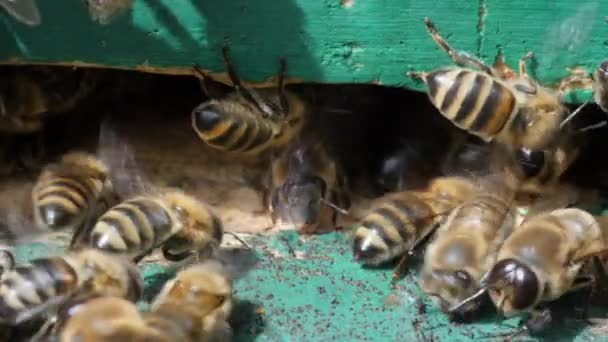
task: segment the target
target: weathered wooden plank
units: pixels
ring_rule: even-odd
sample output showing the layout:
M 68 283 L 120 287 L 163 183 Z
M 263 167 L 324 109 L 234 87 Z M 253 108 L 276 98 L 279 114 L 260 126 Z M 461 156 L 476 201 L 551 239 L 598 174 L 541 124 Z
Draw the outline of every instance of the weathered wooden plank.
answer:
M 102 26 L 90 21 L 83 5 L 78 2 L 66 2 L 59 6 L 54 2 L 39 1 L 43 24 L 35 29 L 21 24 L 3 14 L 0 30 L 0 60 L 13 59 L 38 62 L 77 61 L 127 67 L 146 65 L 153 67 L 188 67 L 195 61 L 211 71 L 222 71 L 219 48 L 224 41 L 229 41 L 235 62 L 244 79 L 260 82 L 276 73 L 279 55 L 284 55 L 288 59 L 290 75 L 307 81 L 340 82 L 379 82 L 385 84 L 399 84 L 410 81 L 403 75 L 408 68 L 427 69 L 436 65 L 435 59 L 442 56 L 433 46 L 424 29 L 422 18 L 433 13 L 450 20 L 442 25 L 443 32 L 453 35 L 455 45 L 470 50 L 475 46 L 474 34 L 477 21 L 477 3 L 454 1 L 433 2 L 385 0 L 381 1 L 331 0 L 319 1 L 297 0 L 277 1 L 273 0 L 199 1 L 175 0 L 149 1 L 135 1 L 131 12 L 108 26 Z
M 85 6 L 80 1 L 66 2 L 39 1 L 43 24 L 35 28 L 27 27 L 0 11 L 0 61 L 53 63 L 70 62 L 182 74 L 191 72 L 189 68 L 195 62 L 215 73 L 223 72 L 219 49 L 227 41 L 239 72 L 246 81 L 257 82 L 267 80 L 276 73 L 279 55 L 287 58 L 292 81 L 299 80 L 337 83 L 354 82 L 376 82 L 389 85 L 403 85 L 422 90 L 422 85 L 411 81 L 404 74 L 408 69 L 427 70 L 451 63 L 445 54 L 436 47 L 424 29 L 422 18 L 428 15 L 436 24 L 438 29 L 455 48 L 477 55 L 491 64 L 498 48 L 502 49 L 510 65 L 515 66 L 519 57 L 527 50 L 534 51 L 538 58 L 532 68 L 542 82 L 552 83 L 568 74 L 566 67 L 578 66 L 590 71 L 605 54 L 608 26 L 603 20 L 608 4 L 599 0 L 550 2 L 526 0 L 504 2 L 493 0 L 465 1 L 446 0 L 440 1 L 388 0 L 377 1 L 333 0 L 314 1 L 304 0 L 235 0 L 231 1 L 207 0 L 135 0 L 131 11 L 107 26 L 100 25 L 89 19 Z

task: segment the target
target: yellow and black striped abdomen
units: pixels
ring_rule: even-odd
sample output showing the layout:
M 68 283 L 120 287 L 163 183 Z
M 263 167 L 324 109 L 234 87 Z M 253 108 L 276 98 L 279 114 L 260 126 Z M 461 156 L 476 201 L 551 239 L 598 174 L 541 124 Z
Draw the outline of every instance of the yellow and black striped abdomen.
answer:
M 92 229 L 88 239 L 90 246 L 108 251 L 126 254 L 134 258 L 139 258 L 163 242 L 174 233 L 176 226 L 166 208 L 154 200 L 146 197 L 136 197 L 113 207 L 102 215 Z
M 0 321 L 5 321 L 16 324 L 37 313 L 38 309 L 43 308 L 51 300 L 70 293 L 78 285 L 78 276 L 76 272 L 64 259 L 57 257 L 32 260 L 29 265 L 19 266 L 4 274 L 0 283 Z
M 95 188 L 92 182 L 88 182 L 84 179 L 73 177 L 57 177 L 42 181 L 34 187 L 32 194 L 34 213 L 36 224 L 42 228 L 52 229 L 75 228 L 84 222 L 93 204 L 95 199 L 99 196 L 100 190 Z
M 425 231 L 432 225 L 434 215 L 432 209 L 426 202 L 414 195 L 409 195 L 401 198 L 392 198 L 367 215 L 362 221 L 355 233 L 353 252 L 355 259 L 365 264 L 378 264 L 389 260 L 411 249 L 419 238 L 425 235 Z
M 514 110 L 516 105 L 516 100 L 511 90 L 501 82 L 484 73 L 466 69 L 457 68 L 455 69 L 442 69 L 428 73 L 425 78 L 428 89 L 428 94 L 431 101 L 440 111 L 443 115 L 452 121 L 457 126 L 487 141 L 491 141 L 503 128 Z
M 232 103 L 222 103 L 210 104 L 206 103 L 194 109 L 192 116 L 192 123 L 195 130 L 199 137 L 211 147 L 221 150 L 235 152 L 249 152 L 263 147 L 270 144 L 274 137 L 273 122 L 262 117 L 258 110 L 252 107 L 236 102 Z

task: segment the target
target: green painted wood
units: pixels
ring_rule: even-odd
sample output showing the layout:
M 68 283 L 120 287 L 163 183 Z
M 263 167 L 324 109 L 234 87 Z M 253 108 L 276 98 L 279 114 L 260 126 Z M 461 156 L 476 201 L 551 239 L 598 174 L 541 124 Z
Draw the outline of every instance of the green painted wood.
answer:
M 132 11 L 105 27 L 90 20 L 82 2 L 38 1 L 42 14 L 42 25 L 34 29 L 19 23 L 0 10 L 0 60 L 16 59 L 27 62 L 45 62 L 78 61 L 131 68 L 141 65 L 166 68 L 188 67 L 195 62 L 214 72 L 222 72 L 219 48 L 225 41 L 230 43 L 234 59 L 243 78 L 252 82 L 262 81 L 275 74 L 279 56 L 284 55 L 288 59 L 290 76 L 304 80 L 336 83 L 347 82 L 378 82 L 389 85 L 405 85 L 422 90 L 422 85 L 409 80 L 404 74 L 408 69 L 427 70 L 451 63 L 446 55 L 435 46 L 424 29 L 422 18 L 428 15 L 454 47 L 480 56 L 491 64 L 498 48 L 502 48 L 509 63 L 514 67 L 524 51 L 531 50 L 537 54 L 535 72 L 543 82 L 551 83 L 567 75 L 566 67 L 581 66 L 590 70 L 606 56 L 608 27 L 603 18 L 608 12 L 608 2 L 564 0 L 560 1 L 522 0 L 506 1 L 490 0 L 468 1 L 447 0 L 439 1 L 387 0 L 378 1 L 336 0 L 311 1 L 307 0 L 236 0 L 230 1 L 208 0 L 135 0 Z
M 352 261 L 350 234 L 339 232 L 304 239 L 293 231 L 274 236 L 258 236 L 245 240 L 257 251 L 253 254 L 242 249 L 220 254 L 237 276 L 235 283 L 235 296 L 238 300 L 232 322 L 237 341 L 459 341 L 502 340 L 495 335 L 513 333 L 520 318 L 507 319 L 497 323 L 495 310 L 489 304 L 481 316 L 470 324 L 451 323 L 418 288 L 415 277 L 420 262 L 412 262 L 409 273 L 392 290 L 389 285 L 393 268 L 364 269 Z M 559 300 L 554 307 L 554 324 L 543 337 L 545 341 L 607 341 L 608 335 L 592 332 L 583 321 L 576 318 L 576 308 L 582 306 L 582 297 L 574 295 Z M 160 266 L 147 264 L 140 267 L 145 278 L 145 300 L 149 302 L 171 275 Z M 58 253 L 58 246 L 35 244 L 17 247 L 17 260 L 22 262 L 41 255 Z M 591 308 L 590 317 L 605 317 L 608 311 L 599 305 Z M 541 337 L 528 339 L 525 335 L 517 337 L 517 341 L 542 341 Z M 144 310 L 147 306 L 144 300 L 139 306 Z

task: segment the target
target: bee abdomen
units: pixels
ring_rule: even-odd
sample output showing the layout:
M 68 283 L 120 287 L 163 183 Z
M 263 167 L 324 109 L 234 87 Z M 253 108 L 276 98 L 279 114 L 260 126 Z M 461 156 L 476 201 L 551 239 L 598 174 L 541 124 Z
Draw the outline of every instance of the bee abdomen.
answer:
M 54 297 L 64 295 L 72 290 L 78 282 L 78 277 L 76 272 L 64 259 L 57 257 L 38 259 L 32 261 L 30 265 L 20 266 L 3 275 L 0 285 L 0 290 L 1 300 L 0 309 L 3 319 L 8 318 L 8 320 L 15 319 L 18 314 L 44 304 Z
M 147 251 L 166 239 L 171 231 L 172 223 L 172 219 L 167 212 L 164 207 L 152 200 L 144 198 L 136 198 L 120 204 L 112 208 L 101 216 L 91 232 L 90 241 L 92 246 L 105 250 L 116 252 L 125 252 L 138 254 Z
M 90 188 L 89 184 L 78 179 L 62 178 L 58 178 L 50 180 L 36 187 L 33 194 L 34 207 L 37 211 L 36 216 L 40 218 L 40 224 L 52 228 L 60 228 L 77 224 L 84 218 L 89 209 L 91 199 L 96 196 L 95 190 Z
M 260 117 L 255 117 L 252 115 L 229 115 L 222 113 L 218 110 L 207 107 L 207 110 L 195 110 L 193 120 L 194 127 L 200 138 L 209 145 L 215 148 L 228 151 L 237 151 L 246 152 L 265 144 L 273 138 L 273 129 L 269 122 Z
M 439 109 L 442 114 L 453 122 L 458 127 L 489 141 L 502 130 L 514 110 L 516 102 L 514 95 L 504 84 L 483 73 L 465 69 L 442 69 L 429 73 L 426 77 L 429 97 L 434 105 Z

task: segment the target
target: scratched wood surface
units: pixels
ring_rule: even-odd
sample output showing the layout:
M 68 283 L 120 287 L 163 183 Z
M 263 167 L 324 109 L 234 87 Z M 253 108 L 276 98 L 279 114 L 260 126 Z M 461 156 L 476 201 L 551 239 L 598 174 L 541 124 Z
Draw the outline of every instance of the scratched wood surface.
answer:
M 213 72 L 222 73 L 219 47 L 226 42 L 231 46 L 234 61 L 243 78 L 253 83 L 262 82 L 276 74 L 278 57 L 285 56 L 289 64 L 289 75 L 295 80 L 336 83 L 351 82 L 376 82 L 389 85 L 403 85 L 421 90 L 421 85 L 413 82 L 403 74 L 409 69 L 426 70 L 450 63 L 446 55 L 435 46 L 424 29 L 421 18 L 428 16 L 435 22 L 439 31 L 458 49 L 467 51 L 491 63 L 498 50 L 502 50 L 511 65 L 515 65 L 520 56 L 528 50 L 535 52 L 537 57 L 532 66 L 534 72 L 544 83 L 551 84 L 568 75 L 568 68 L 578 67 L 587 73 L 606 56 L 608 25 L 603 21 L 608 12 L 608 2 L 597 0 L 530 1 L 526 0 L 501 1 L 493 0 L 465 1 L 443 0 L 430 2 L 391 0 L 376 1 L 334 0 L 313 1 L 301 0 L 236 0 L 232 1 L 184 0 L 135 0 L 131 11 L 105 26 L 91 20 L 82 2 L 68 2 L 38 1 L 43 23 L 36 28 L 21 24 L 0 10 L 0 60 L 4 63 L 76 63 L 174 73 L 188 74 L 194 62 Z

